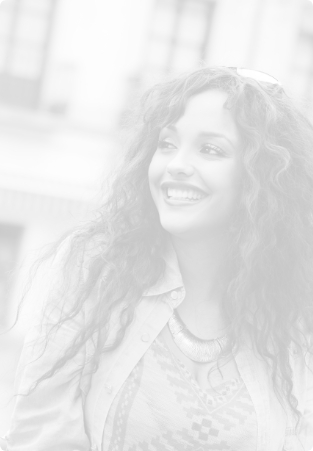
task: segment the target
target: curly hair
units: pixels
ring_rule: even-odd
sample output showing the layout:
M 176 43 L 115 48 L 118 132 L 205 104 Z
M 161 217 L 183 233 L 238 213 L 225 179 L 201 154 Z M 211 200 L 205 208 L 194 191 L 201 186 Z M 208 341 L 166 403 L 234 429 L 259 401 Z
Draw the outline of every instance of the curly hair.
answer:
M 228 95 L 225 107 L 230 110 L 242 138 L 243 189 L 239 208 L 233 219 L 232 244 L 223 273 L 226 280 L 223 305 L 232 319 L 231 336 L 235 349 L 249 336 L 255 350 L 269 365 L 275 389 L 281 399 L 285 398 L 296 412 L 297 402 L 292 393 L 292 372 L 289 360 L 289 349 L 292 345 L 303 352 L 303 338 L 308 349 L 307 333 L 313 330 L 312 297 L 313 217 L 313 129 L 309 122 L 293 103 L 280 86 L 241 76 L 231 68 L 218 67 L 201 69 L 154 86 L 143 95 L 136 111 L 133 137 L 96 218 L 71 236 L 69 250 L 63 258 L 62 280 L 56 295 L 62 303 L 57 320 L 52 320 L 49 334 L 80 314 L 87 302 L 90 313 L 84 326 L 43 378 L 49 378 L 80 350 L 89 339 L 95 344 L 91 362 L 95 372 L 101 355 L 121 343 L 143 293 L 157 281 L 165 269 L 164 256 L 165 235 L 150 193 L 148 179 L 148 168 L 156 148 L 160 129 L 180 118 L 190 97 L 205 90 L 214 89 L 225 91 Z M 113 343 L 106 343 L 110 318 L 114 312 L 118 312 L 120 327 Z

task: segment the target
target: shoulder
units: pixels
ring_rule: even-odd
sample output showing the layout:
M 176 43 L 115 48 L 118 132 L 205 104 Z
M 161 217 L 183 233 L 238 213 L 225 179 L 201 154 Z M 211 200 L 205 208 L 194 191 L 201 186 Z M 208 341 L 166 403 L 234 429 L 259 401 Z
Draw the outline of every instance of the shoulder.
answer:
M 101 249 L 103 244 L 100 239 L 94 238 L 90 238 L 84 231 L 77 230 L 54 244 L 51 248 L 39 261 L 35 277 L 35 282 L 40 285 L 43 293 L 48 294 L 52 302 L 56 302 L 66 295 L 68 303 L 71 296 L 75 296 L 87 281 L 97 262 L 98 269 L 103 267 L 103 261 L 101 257 Z M 98 277 L 102 270 L 97 270 Z M 45 299 L 46 297 L 40 296 Z
M 313 411 L 313 361 L 312 334 L 305 334 L 302 338 L 300 345 L 292 344 L 289 349 L 290 363 L 292 372 L 293 390 L 294 394 L 298 400 L 300 411 L 304 412 L 309 407 Z
M 87 249 L 82 234 L 77 233 L 69 235 L 55 244 L 36 262 L 30 275 L 28 285 L 25 289 L 23 305 L 23 318 L 27 319 L 27 330 L 26 341 L 34 342 L 34 337 L 54 336 L 51 332 L 55 330 L 55 339 L 59 338 L 60 345 L 64 347 L 61 342 L 66 342 L 76 336 L 84 326 L 86 319 L 86 312 L 91 304 L 90 299 L 82 301 L 82 297 L 89 274 L 90 261 L 97 252 L 93 249 Z

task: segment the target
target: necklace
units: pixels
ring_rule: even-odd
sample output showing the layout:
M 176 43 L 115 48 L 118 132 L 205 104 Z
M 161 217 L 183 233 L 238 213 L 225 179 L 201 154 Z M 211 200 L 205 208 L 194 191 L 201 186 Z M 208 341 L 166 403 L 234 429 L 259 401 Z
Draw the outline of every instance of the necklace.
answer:
M 168 325 L 170 331 L 177 346 L 187 357 L 196 362 L 205 363 L 216 361 L 221 353 L 229 350 L 229 337 L 225 335 L 221 337 L 209 340 L 203 340 L 198 338 L 189 331 L 177 313 L 173 312 L 173 314 L 169 320 Z

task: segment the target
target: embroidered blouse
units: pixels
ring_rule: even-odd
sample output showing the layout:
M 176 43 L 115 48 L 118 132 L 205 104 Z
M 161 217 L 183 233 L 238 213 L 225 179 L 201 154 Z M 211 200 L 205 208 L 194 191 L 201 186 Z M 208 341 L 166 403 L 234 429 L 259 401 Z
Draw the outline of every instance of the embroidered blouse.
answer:
M 252 451 L 257 449 L 257 421 L 253 404 L 242 378 L 235 378 L 225 381 L 216 387 L 205 390 L 201 388 L 181 361 L 173 356 L 159 335 L 135 367 L 119 391 L 111 407 L 104 430 L 103 451 L 150 451 L 171 450 L 176 451 L 182 449 L 186 451 L 215 450 Z

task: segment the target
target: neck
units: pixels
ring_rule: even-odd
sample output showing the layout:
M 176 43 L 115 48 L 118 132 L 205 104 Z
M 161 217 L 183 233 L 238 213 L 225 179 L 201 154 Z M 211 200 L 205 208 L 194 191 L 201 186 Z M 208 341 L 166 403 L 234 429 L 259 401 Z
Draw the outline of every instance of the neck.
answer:
M 229 247 L 229 243 L 225 235 L 219 237 L 215 235 L 213 239 L 205 242 L 201 241 L 197 242 L 182 240 L 176 237 L 171 238 L 174 249 L 175 249 L 180 269 L 186 290 L 190 294 L 197 294 L 197 299 L 208 302 L 213 301 L 216 296 L 221 289 L 221 276 L 222 266 L 227 256 L 227 252 Z
M 190 321 L 198 323 L 202 318 L 211 318 L 212 325 L 216 324 L 217 327 L 223 325 L 225 321 L 221 307 L 221 302 L 223 291 L 222 266 L 226 259 L 229 246 L 229 241 L 224 234 L 221 236 L 214 235 L 213 240 L 200 241 L 198 242 L 183 240 L 178 237 L 170 237 L 176 253 L 186 292 L 186 296 L 184 302 L 180 305 L 178 310 L 183 319 L 190 318 Z

